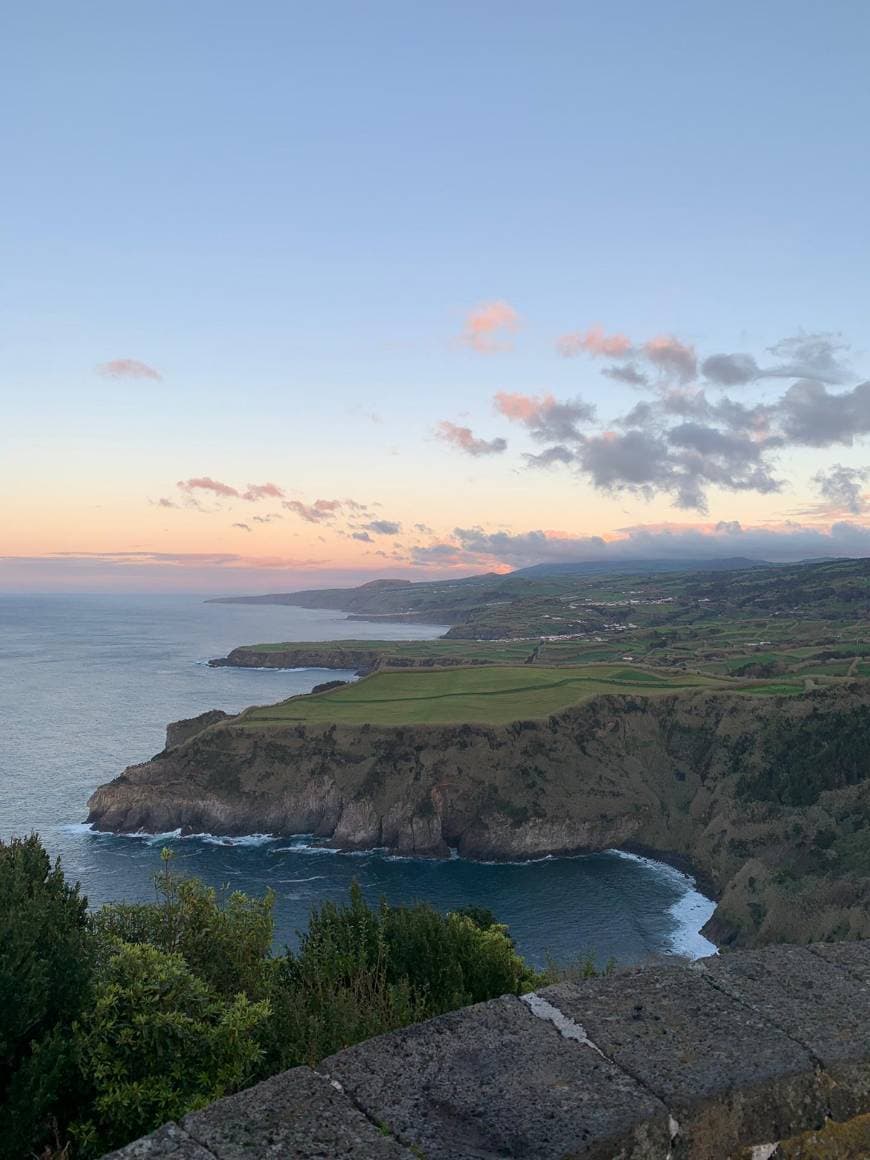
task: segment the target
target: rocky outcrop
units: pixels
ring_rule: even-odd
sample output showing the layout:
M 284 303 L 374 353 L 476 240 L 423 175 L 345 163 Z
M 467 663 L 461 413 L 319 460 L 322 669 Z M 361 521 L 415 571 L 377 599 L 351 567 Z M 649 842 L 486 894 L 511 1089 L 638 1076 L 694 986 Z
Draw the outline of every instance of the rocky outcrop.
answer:
M 166 729 L 166 751 L 186 742 L 209 726 L 221 721 L 228 719 L 230 715 L 223 711 L 214 709 L 207 711 L 193 718 L 180 720 L 169 724 Z
M 150 831 L 310 833 L 345 849 L 386 847 L 404 854 L 442 856 L 451 848 L 472 859 L 520 859 L 621 847 L 640 847 L 691 861 L 721 897 L 710 929 L 721 942 L 870 936 L 867 854 L 870 837 L 870 767 L 861 775 L 870 747 L 858 738 L 854 770 L 841 748 L 821 746 L 811 766 L 818 783 L 802 804 L 788 804 L 791 745 L 795 764 L 829 727 L 840 738 L 844 720 L 865 722 L 870 704 L 870 685 L 858 682 L 793 698 L 711 693 L 648 696 L 605 695 L 551 718 L 499 726 L 254 726 L 242 715 L 219 722 L 96 790 L 90 801 L 90 820 L 99 830 Z

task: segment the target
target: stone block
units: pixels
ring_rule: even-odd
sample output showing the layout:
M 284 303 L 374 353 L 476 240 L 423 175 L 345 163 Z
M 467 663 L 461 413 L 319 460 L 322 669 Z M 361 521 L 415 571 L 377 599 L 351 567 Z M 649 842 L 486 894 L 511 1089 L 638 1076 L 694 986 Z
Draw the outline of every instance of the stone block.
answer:
M 870 940 L 812 944 L 807 949 L 819 957 L 845 970 L 864 984 L 870 986 Z
M 214 1160 L 213 1156 L 193 1140 L 185 1131 L 175 1124 L 167 1124 L 156 1131 L 106 1155 L 102 1160 Z
M 802 946 L 773 946 L 705 959 L 698 966 L 720 988 L 799 1041 L 826 1070 L 830 1088 L 831 1111 L 836 1119 L 844 1119 L 870 1110 L 870 989 L 844 967 L 848 958 L 832 947 L 830 954 L 821 954 Z M 861 961 L 856 954 L 852 963 L 857 967 Z
M 339 1091 L 325 1078 L 305 1067 L 298 1067 L 275 1076 L 245 1091 L 223 1099 L 200 1111 L 189 1114 L 182 1121 L 182 1128 L 218 1160 L 288 1160 L 338 1160 L 345 1157 L 355 1160 L 415 1160 L 414 1156 L 371 1122 Z
M 816 1080 L 813 1058 L 803 1047 L 743 1004 L 718 990 L 703 974 L 686 967 L 666 966 L 630 971 L 580 984 L 562 984 L 542 990 L 541 995 L 582 1028 L 595 1046 L 664 1102 L 679 1125 L 674 1154 L 690 1156 L 695 1160 L 719 1160 L 743 1144 L 775 1140 L 823 1122 L 826 1102 Z
M 655 1097 L 593 1049 L 560 1033 L 553 1023 L 534 1015 L 525 1003 L 513 997 L 503 997 L 365 1042 L 322 1061 L 318 1069 L 337 1080 L 370 1117 L 387 1125 L 396 1136 L 431 1160 L 466 1160 L 470 1157 L 520 1157 L 524 1160 L 560 1160 L 568 1156 L 585 1160 L 660 1160 L 669 1153 L 670 1131 L 666 1109 Z

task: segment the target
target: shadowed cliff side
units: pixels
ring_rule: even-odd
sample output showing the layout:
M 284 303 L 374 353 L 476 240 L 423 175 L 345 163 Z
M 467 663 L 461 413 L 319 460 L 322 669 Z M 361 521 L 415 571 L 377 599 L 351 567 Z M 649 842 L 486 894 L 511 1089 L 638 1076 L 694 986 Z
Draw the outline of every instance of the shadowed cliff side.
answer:
M 443 856 L 452 848 L 470 859 L 522 859 L 616 847 L 643 848 L 690 861 L 721 899 L 707 930 L 716 940 L 740 943 L 870 936 L 870 757 L 870 686 L 864 681 L 833 689 L 819 689 L 798 697 L 753 697 L 709 692 L 651 696 L 603 695 L 550 718 L 501 726 L 457 725 L 400 726 L 281 724 L 253 727 L 244 714 L 215 723 L 98 789 L 90 800 L 90 822 L 103 831 L 147 831 L 311 833 L 344 849 L 386 847 L 405 854 Z

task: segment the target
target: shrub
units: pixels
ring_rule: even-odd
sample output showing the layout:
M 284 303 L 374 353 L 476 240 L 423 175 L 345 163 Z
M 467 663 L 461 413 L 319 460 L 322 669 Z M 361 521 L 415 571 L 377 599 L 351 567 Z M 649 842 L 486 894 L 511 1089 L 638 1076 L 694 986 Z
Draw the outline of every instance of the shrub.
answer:
M 254 999 L 264 993 L 273 936 L 274 894 L 269 890 L 262 899 L 254 899 L 237 891 L 225 899 L 219 899 L 217 892 L 196 878 L 180 878 L 171 872 L 171 851 L 165 848 L 161 854 L 165 869 L 154 878 L 158 898 L 156 903 L 146 904 L 115 903 L 103 906 L 94 921 L 99 934 L 131 944 L 148 944 L 166 952 L 180 954 L 189 967 L 218 995 L 230 997 L 242 992 Z
M 290 952 L 279 962 L 272 996 L 274 1036 L 269 1061 L 274 1068 L 315 1062 L 334 1051 L 368 1037 L 469 1004 L 507 993 L 519 994 L 536 986 L 541 978 L 528 968 L 516 951 L 505 927 L 494 922 L 488 910 L 442 915 L 426 904 L 393 908 L 383 901 L 376 910 L 367 904 L 358 885 L 352 885 L 347 906 L 326 903 L 313 913 L 296 955 Z
M 76 1095 L 76 1069 L 70 1042 L 70 1026 L 88 1002 L 93 947 L 84 899 L 77 885 L 67 884 L 57 862 L 54 867 L 36 835 L 0 844 L 0 1156 L 27 1156 L 49 1137 L 52 1117 L 62 1117 Z
M 256 1035 L 270 1014 L 267 1002 L 251 1004 L 243 994 L 228 1002 L 218 999 L 203 980 L 197 977 L 180 954 L 169 954 L 153 946 L 117 943 L 100 968 L 93 1006 L 80 1020 L 77 1039 L 80 1067 L 91 1083 L 91 1098 L 85 1115 L 73 1126 L 72 1133 L 83 1156 L 97 1156 L 240 1087 L 254 1079 L 261 1051 Z

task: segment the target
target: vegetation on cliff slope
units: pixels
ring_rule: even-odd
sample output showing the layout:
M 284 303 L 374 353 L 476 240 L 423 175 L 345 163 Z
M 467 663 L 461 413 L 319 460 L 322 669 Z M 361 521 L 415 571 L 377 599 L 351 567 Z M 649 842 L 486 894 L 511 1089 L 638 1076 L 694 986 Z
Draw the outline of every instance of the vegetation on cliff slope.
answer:
M 155 904 L 111 904 L 88 917 L 85 901 L 50 862 L 36 837 L 0 846 L 0 1154 L 6 1160 L 24 1160 L 46 1146 L 76 1160 L 95 1157 L 213 1100 L 286 1068 L 311 1063 L 369 1036 L 504 993 L 521 994 L 543 981 L 517 954 L 506 929 L 483 910 L 440 914 L 427 905 L 369 907 L 356 887 L 346 905 L 326 904 L 314 912 L 297 952 L 272 956 L 272 896 L 254 900 L 238 893 L 224 899 L 197 880 L 175 877 L 166 851 Z

